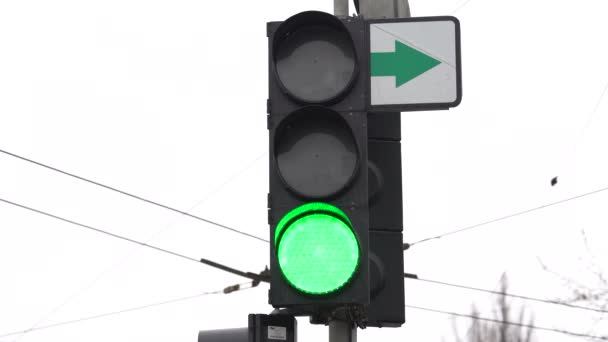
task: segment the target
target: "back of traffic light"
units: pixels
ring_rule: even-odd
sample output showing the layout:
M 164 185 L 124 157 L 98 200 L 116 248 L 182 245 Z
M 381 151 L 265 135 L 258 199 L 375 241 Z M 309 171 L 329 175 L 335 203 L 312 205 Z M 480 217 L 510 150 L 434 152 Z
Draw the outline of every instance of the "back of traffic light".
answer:
M 403 225 L 401 148 L 401 127 L 400 113 L 368 113 L 368 157 L 369 208 L 370 214 L 369 235 L 370 247 L 369 254 L 370 276 L 370 304 L 367 308 L 367 325 L 375 327 L 400 327 L 405 321 L 404 285 L 403 272 L 404 268 L 403 255 L 403 239 L 402 235 Z

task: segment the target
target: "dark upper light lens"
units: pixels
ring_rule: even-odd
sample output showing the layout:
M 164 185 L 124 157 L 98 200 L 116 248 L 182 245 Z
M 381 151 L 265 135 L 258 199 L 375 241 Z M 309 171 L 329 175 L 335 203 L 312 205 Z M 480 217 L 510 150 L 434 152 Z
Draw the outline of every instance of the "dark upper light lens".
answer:
M 352 40 L 348 31 L 338 19 L 326 13 L 310 11 L 301 13 L 288 19 L 281 25 L 275 38 L 274 49 L 274 59 L 276 71 L 279 81 L 290 96 L 300 101 L 310 103 L 322 103 L 334 100 L 349 89 L 356 75 L 356 61 L 355 52 Z

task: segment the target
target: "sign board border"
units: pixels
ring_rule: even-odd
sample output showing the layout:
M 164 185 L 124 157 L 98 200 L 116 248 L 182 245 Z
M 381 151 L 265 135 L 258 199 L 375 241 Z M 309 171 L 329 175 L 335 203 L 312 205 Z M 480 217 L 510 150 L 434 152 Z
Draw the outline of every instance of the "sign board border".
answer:
M 437 110 L 445 110 L 459 105 L 462 99 L 462 73 L 461 50 L 461 33 L 459 20 L 453 16 L 431 16 L 427 17 L 398 18 L 378 19 L 370 19 L 366 20 L 366 49 L 368 53 L 365 59 L 369 65 L 368 66 L 369 73 L 367 76 L 367 95 L 366 106 L 369 112 L 401 112 L 414 111 Z M 455 23 L 456 64 L 457 86 L 456 84 L 457 95 L 456 100 L 452 102 L 436 103 L 397 104 L 383 105 L 372 105 L 371 102 L 371 48 L 371 24 L 415 22 L 433 22 L 436 21 L 451 21 Z

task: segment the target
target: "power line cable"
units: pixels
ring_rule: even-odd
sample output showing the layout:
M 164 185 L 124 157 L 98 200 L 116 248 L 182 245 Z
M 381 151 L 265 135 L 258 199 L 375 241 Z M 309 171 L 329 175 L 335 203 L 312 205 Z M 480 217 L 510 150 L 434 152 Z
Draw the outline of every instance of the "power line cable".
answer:
M 531 329 L 548 331 L 558 333 L 564 334 L 577 337 L 585 338 L 589 338 L 597 340 L 608 340 L 608 337 L 573 332 L 565 330 L 550 328 L 527 324 L 515 322 L 501 320 L 488 318 L 472 315 L 440 310 L 410 305 L 405 305 L 405 307 L 420 310 L 432 312 L 439 313 L 452 316 L 470 318 L 476 320 L 486 321 L 489 322 L 506 325 L 510 325 L 523 327 Z
M 603 99 L 608 92 L 608 84 L 607 82 L 596 104 L 592 113 L 592 115 L 596 113 Z M 591 120 L 592 119 L 587 120 L 590 122 Z M 588 126 L 587 124 L 586 126 Z
M 98 274 L 93 280 L 73 293 L 65 299 L 62 303 L 55 307 L 43 316 L 34 324 L 29 328 L 31 329 L 36 328 L 47 320 L 64 307 L 79 295 L 94 285 L 113 269 L 121 265 L 129 259 L 142 245 L 130 249 L 130 253 L 117 262 L 111 265 Z M 233 174 L 207 194 L 200 200 L 191 206 L 186 212 L 190 212 L 194 209 L 202 204 L 214 194 L 243 174 L 256 164 L 259 160 L 267 154 L 266 152 L 261 154 L 256 158 L 248 163 L 242 168 Z M 144 243 L 148 243 L 172 226 L 175 222 L 175 220 L 157 231 L 144 241 Z M 27 334 L 22 334 L 13 342 L 17 342 Z
M 505 216 L 495 219 L 463 228 L 452 231 L 436 236 L 423 239 L 410 244 L 404 244 L 404 248 L 406 249 L 417 244 L 423 243 L 431 240 L 443 238 L 443 237 L 455 234 L 476 228 L 487 225 L 518 216 L 520 216 L 532 212 L 543 209 L 577 199 L 578 199 L 595 194 L 608 190 L 608 187 L 607 187 L 596 190 L 572 197 L 543 205 L 530 209 L 522 211 Z
M 0 201 L 24 209 L 46 216 L 100 233 L 123 240 L 159 251 L 165 253 L 185 259 L 205 264 L 212 267 L 247 278 L 252 279 L 258 282 L 268 282 L 268 269 L 259 274 L 240 271 L 235 269 L 204 258 L 196 259 L 158 247 L 132 239 L 97 228 L 77 222 L 52 214 L 10 201 L 0 198 Z M 519 295 L 503 292 L 484 289 L 475 287 L 456 284 L 440 281 L 421 278 L 407 273 L 403 276 L 408 279 L 412 279 L 432 283 L 448 286 L 478 291 L 528 300 L 547 303 L 556 305 L 560 305 L 572 308 L 580 309 L 602 313 L 608 313 L 608 311 L 566 303 L 548 300 L 527 296 Z
M 70 220 L 62 217 L 39 210 L 20 204 L 4 199 L 0 198 L 0 202 L 2 202 L 52 218 L 100 233 L 106 235 L 146 247 L 168 254 L 187 260 L 205 264 L 243 277 L 257 281 L 268 281 L 265 276 L 248 272 L 244 272 L 204 259 L 197 259 L 190 257 L 155 246 L 132 239 L 97 228 Z
M 563 302 L 543 299 L 527 296 L 498 291 L 489 290 L 480 288 L 446 282 L 428 279 L 420 278 L 419 277 L 415 278 L 406 273 L 404 278 L 442 285 L 459 288 L 499 295 L 516 298 L 533 301 L 541 302 L 550 304 L 563 306 L 571 308 L 584 310 L 597 312 L 607 314 L 608 311 L 600 309 L 589 307 L 576 305 Z
M 608 91 L 608 81 L 602 91 L 592 111 L 588 114 L 584 126 L 580 130 L 577 136 L 573 140 L 573 144 L 571 149 L 567 156 L 563 158 L 560 168 L 564 168 L 564 165 L 572 163 L 571 159 L 575 157 L 577 153 L 579 144 L 592 122 L 601 104 L 603 99 Z
M 0 153 L 2 153 L 13 157 L 39 166 L 70 177 L 95 185 L 121 194 L 147 203 L 183 215 L 233 232 L 242 235 L 261 241 L 269 243 L 269 241 L 251 234 L 242 231 L 204 218 L 160 203 L 152 200 L 147 199 L 107 185 L 76 175 L 42 163 L 33 160 L 7 151 L 0 149 Z
M 416 244 L 439 238 L 464 231 L 500 221 L 517 216 L 521 215 L 555 205 L 570 201 L 576 199 L 608 190 L 608 188 L 603 188 L 598 190 L 587 193 L 545 205 L 520 212 L 509 215 L 496 219 L 453 231 L 437 236 L 428 238 L 409 244 L 404 244 L 404 250 Z M 597 111 L 604 97 L 608 92 L 608 82 L 602 92 L 581 133 L 582 134 L 587 128 L 591 122 L 593 116 Z M 459 10 L 472 0 L 468 0 L 451 13 L 453 13 Z
M 47 325 L 43 325 L 25 330 L 21 331 L 16 331 L 0 335 L 0 338 L 17 335 L 20 335 L 35 331 L 52 328 L 60 326 L 82 322 L 106 317 L 125 313 L 147 309 L 155 307 L 198 298 L 209 295 L 232 293 L 224 290 L 220 290 L 200 293 L 195 295 L 187 296 L 141 306 L 134 307 L 117 311 L 110 312 L 81 318 Z M 234 286 L 239 286 L 239 290 L 244 290 L 253 288 L 254 287 L 241 287 L 251 282 L 246 282 Z
M 166 253 L 203 264 L 231 273 L 258 281 L 263 281 L 268 282 L 268 274 L 256 274 L 249 272 L 243 272 L 235 269 L 215 262 L 204 258 L 197 259 L 173 252 L 135 240 L 128 238 L 93 227 L 86 225 L 61 217 L 48 213 L 23 205 L 0 198 L 0 201 L 53 218 L 59 220 L 117 238 Z M 426 282 L 461 288 L 517 298 L 565 306 L 573 308 L 588 310 L 603 313 L 608 313 L 608 311 L 581 306 L 560 302 L 541 299 L 528 296 L 517 295 L 504 292 L 490 290 L 473 287 L 434 280 L 421 278 L 406 273 L 404 276 L 407 279 L 413 279 Z
M 178 298 L 174 299 L 126 309 L 81 318 L 47 325 L 21 331 L 16 331 L 0 335 L 0 338 L 28 333 L 34 331 L 52 328 L 69 324 L 73 324 L 85 321 L 107 317 L 124 313 L 142 310 L 154 307 L 198 298 L 204 296 L 225 293 L 231 293 L 236 290 L 226 291 L 227 289 L 236 288 L 240 290 L 250 289 L 254 287 L 241 287 L 249 283 L 242 283 L 224 289 L 210 292 L 204 292 L 196 295 Z M 405 305 L 405 307 L 420 310 L 444 314 L 452 316 L 463 317 L 500 324 L 519 326 L 531 329 L 549 331 L 568 335 L 572 336 L 589 338 L 601 340 L 608 340 L 608 337 L 598 336 L 587 334 L 579 333 L 558 329 L 542 327 L 534 325 L 488 318 L 477 316 L 422 307 L 410 305 Z
M 202 263 L 215 268 L 247 278 L 252 279 L 258 282 L 268 282 L 268 271 L 266 270 L 259 274 L 248 272 L 244 272 L 218 263 L 204 258 L 196 259 L 158 247 L 106 231 L 101 229 L 80 223 L 52 214 L 10 201 L 0 198 L 0 201 L 24 209 L 68 223 L 88 229 L 113 237 L 169 254 L 198 263 Z M 608 311 L 604 310 L 555 301 L 497 291 L 490 290 L 469 286 L 422 278 L 407 273 L 403 276 L 408 279 L 412 279 L 432 283 L 448 286 L 478 291 L 528 300 L 542 302 L 556 305 L 560 305 L 572 308 L 580 309 L 602 313 L 608 313 Z
M 604 98 L 608 91 L 608 82 L 607 82 L 602 91 L 594 107 L 594 108 L 589 114 L 586 121 L 577 138 L 575 142 L 576 145 L 584 135 L 586 130 L 588 129 L 594 118 Z M 575 149 L 576 151 L 576 147 L 575 145 Z
M 451 15 L 453 15 L 457 12 L 461 10 L 463 8 L 470 2 L 473 0 L 467 0 L 465 1 L 455 9 L 451 12 Z
M 203 263 L 216 268 L 248 278 L 253 279 L 259 284 L 260 281 L 268 281 L 267 274 L 263 276 L 254 274 L 249 272 L 242 272 L 206 259 L 202 259 L 198 260 L 187 256 L 141 242 L 97 228 L 83 224 L 39 210 L 20 204 L 0 198 L 0 201 L 14 206 L 46 216 L 68 223 L 88 229 L 110 236 L 176 256 L 199 263 Z M 598 312 L 607 313 L 606 311 L 564 303 L 540 299 L 527 296 L 516 295 L 504 292 L 494 291 L 467 286 L 426 279 L 410 277 L 406 274 L 406 278 L 456 287 L 496 294 L 537 301 L 566 306 L 568 307 L 589 310 Z M 47 326 L 41 326 L 37 328 L 31 328 L 20 333 L 24 334 L 34 330 L 41 329 L 47 327 L 56 326 L 56 324 Z M 555 203 L 562 203 L 568 200 L 585 196 L 589 194 L 582 195 Z M 228 287 L 224 290 L 232 288 L 231 292 L 240 287 Z M 101 315 L 93 317 L 102 317 L 108 314 Z M 603 190 L 599 190 L 591 193 L 599 192 Z M 558 332 L 564 332 L 557 330 L 552 330 Z M 588 334 L 583 336 L 591 337 Z M 2 337 L 9 336 L 4 334 Z M 131 311 L 134 309 L 130 309 L 126 311 Z M 584 335 L 575 335 L 579 337 Z M 73 323 L 73 320 L 68 323 Z M 538 328 L 544 330 L 548 329 Z

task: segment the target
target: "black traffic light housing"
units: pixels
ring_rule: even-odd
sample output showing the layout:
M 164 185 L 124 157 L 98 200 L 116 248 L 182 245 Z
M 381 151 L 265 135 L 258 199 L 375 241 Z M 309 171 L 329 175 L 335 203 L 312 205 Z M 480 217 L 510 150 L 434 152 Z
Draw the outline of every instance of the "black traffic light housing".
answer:
M 324 311 L 343 304 L 369 305 L 368 229 L 369 225 L 368 194 L 368 149 L 366 101 L 366 77 L 369 67 L 365 52 L 365 22 L 359 18 L 339 18 L 323 12 L 310 11 L 297 14 L 283 22 L 271 22 L 266 26 L 269 40 L 269 84 L 268 117 L 270 163 L 269 172 L 268 220 L 270 227 L 270 251 L 271 285 L 268 301 L 274 306 L 299 309 L 303 312 Z M 358 242 L 360 261 L 354 274 L 347 284 L 337 291 L 322 295 L 313 295 L 297 290 L 283 275 L 277 259 L 278 242 L 274 240 L 278 222 L 287 214 L 305 203 L 324 202 L 336 207 L 348 216 Z
M 270 161 L 268 208 L 269 208 L 271 285 L 268 301 L 277 308 L 286 307 L 297 313 L 312 315 L 315 323 L 326 323 L 336 307 L 350 304 L 355 306 L 358 321 L 369 326 L 382 327 L 398 327 L 404 323 L 404 306 L 402 232 L 401 130 L 400 113 L 370 113 L 368 107 L 370 67 L 367 24 L 362 18 L 338 18 L 327 13 L 311 11 L 297 14 L 283 22 L 268 22 L 269 54 L 269 83 L 268 118 Z M 342 210 L 350 219 L 360 247 L 360 262 L 357 271 L 349 283 L 338 291 L 325 295 L 311 295 L 298 290 L 284 276 L 278 263 L 276 237 L 282 233 L 279 221 L 294 209 L 311 202 L 328 203 Z

